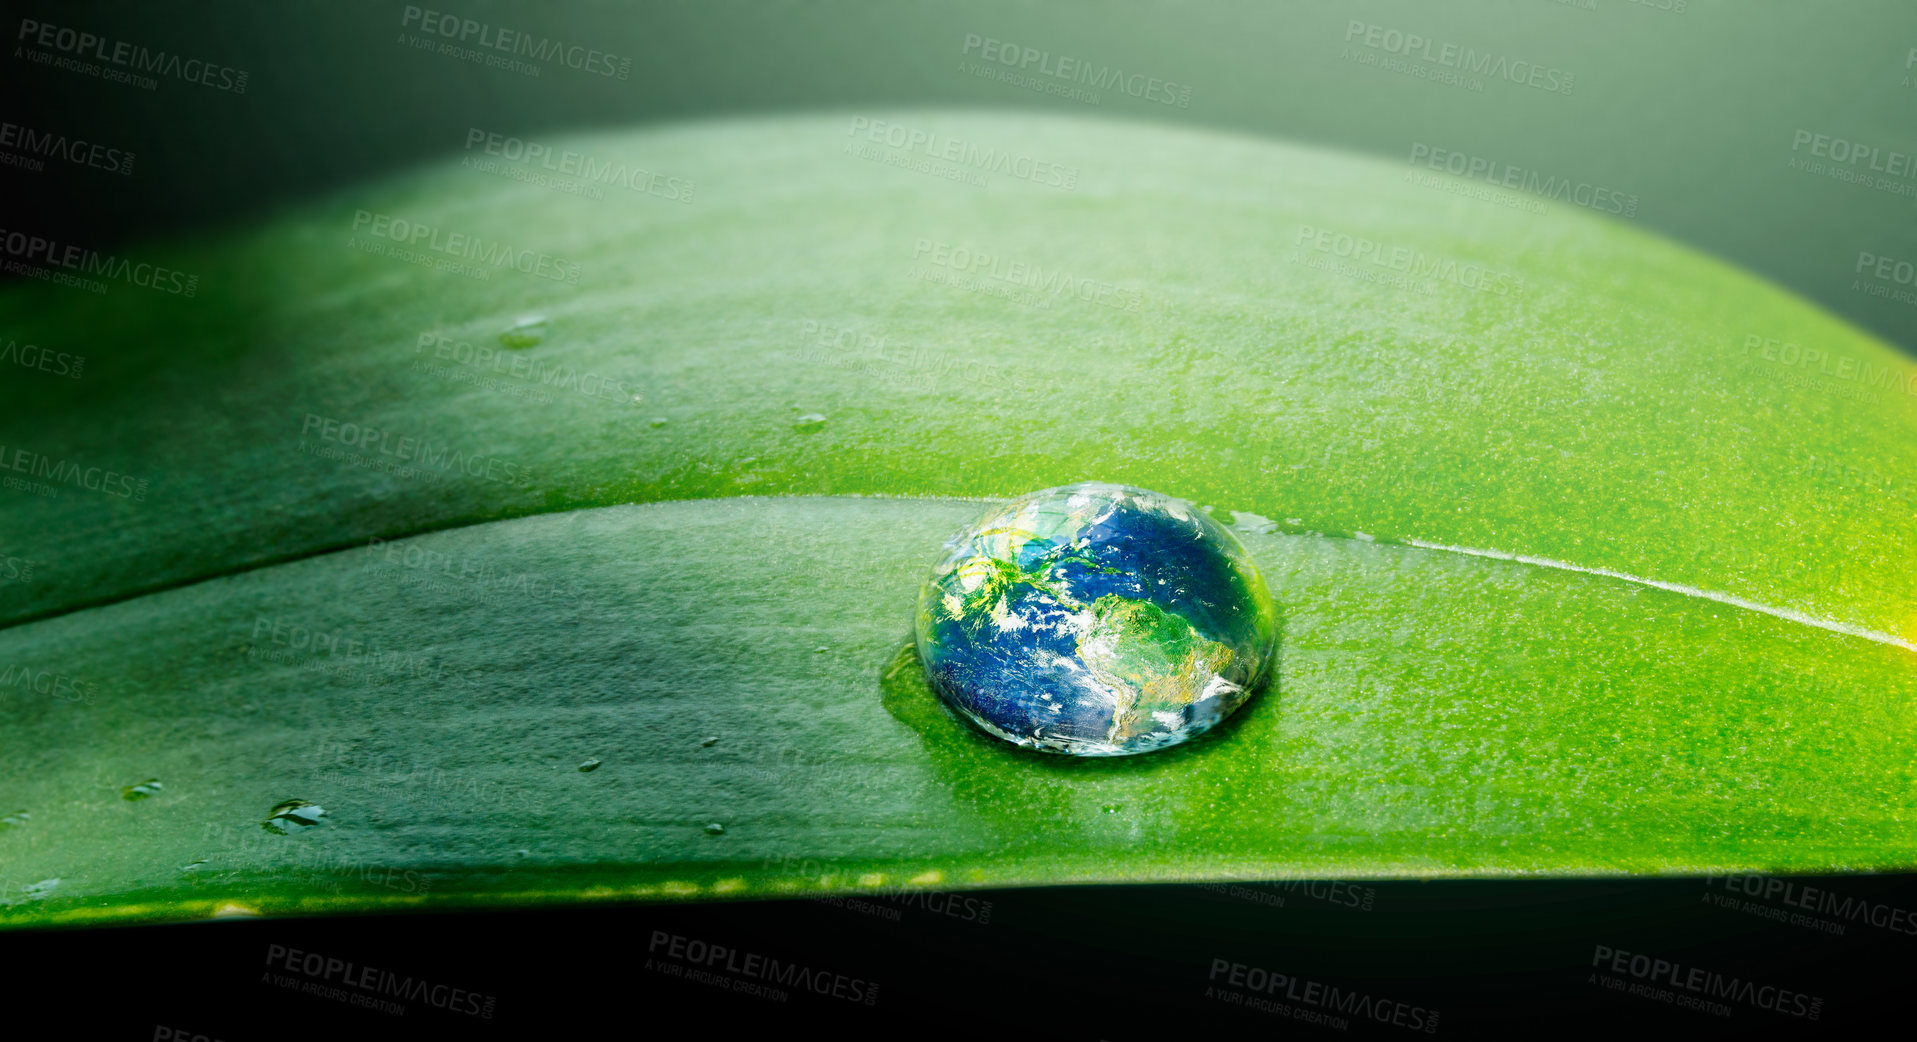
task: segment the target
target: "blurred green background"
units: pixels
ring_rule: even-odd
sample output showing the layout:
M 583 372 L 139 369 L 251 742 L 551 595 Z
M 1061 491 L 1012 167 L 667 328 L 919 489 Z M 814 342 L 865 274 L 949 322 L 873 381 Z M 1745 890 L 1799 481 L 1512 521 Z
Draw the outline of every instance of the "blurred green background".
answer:
M 166 230 L 233 223 L 325 189 L 461 149 L 470 127 L 519 134 L 779 111 L 937 105 L 1035 109 L 1209 126 L 1356 150 L 1405 162 L 1419 144 L 1637 197 L 1637 222 L 1761 273 L 1912 351 L 1917 342 L 1913 287 L 1857 274 L 1859 254 L 1917 260 L 1917 173 L 1908 157 L 1917 154 L 1917 6 L 1893 0 L 1816 4 L 1780 0 L 1484 0 L 1472 3 L 1201 0 L 1174 2 L 788 2 L 709 0 L 633 3 L 222 3 L 10 3 L 14 48 L 26 17 L 246 69 L 244 95 L 168 83 L 150 92 L 17 60 L 6 63 L 8 119 L 136 151 L 139 167 L 130 178 L 91 171 L 58 177 L 0 166 L 0 189 L 15 214 L 101 246 Z M 626 79 L 552 67 L 533 77 L 404 46 L 427 13 L 582 44 L 631 63 Z M 973 37 L 1189 87 L 1188 104 L 1166 104 L 1108 89 L 1081 100 L 966 72 L 984 49 Z M 1516 73 L 1444 81 L 1446 55 L 1467 49 Z M 1839 179 L 1877 165 L 1878 184 Z

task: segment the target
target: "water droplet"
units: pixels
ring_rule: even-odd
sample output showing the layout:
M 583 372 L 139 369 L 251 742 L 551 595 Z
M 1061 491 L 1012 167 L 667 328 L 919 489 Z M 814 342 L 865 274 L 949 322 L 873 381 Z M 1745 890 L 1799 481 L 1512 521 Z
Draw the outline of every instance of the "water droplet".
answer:
M 9 828 L 25 827 L 31 816 L 27 811 L 23 810 L 15 814 L 0 819 L 0 827 Z
M 823 414 L 815 413 L 806 413 L 796 418 L 794 422 L 794 428 L 801 433 L 815 433 L 825 428 L 826 418 Z
M 499 335 L 498 340 L 504 346 L 515 349 L 522 349 L 535 346 L 542 342 L 550 328 L 547 319 L 537 316 L 529 316 L 521 318 Z
M 712 736 L 704 739 L 701 743 L 702 747 L 710 747 L 716 744 L 720 739 L 716 736 Z
M 825 654 L 828 650 L 828 646 L 819 646 L 814 649 L 814 654 Z
M 582 773 L 589 773 L 595 770 L 601 765 L 602 761 L 597 758 L 590 758 L 580 764 L 577 769 Z
M 915 633 L 920 660 L 932 688 L 955 712 L 992 736 L 1035 750 L 1085 756 L 1129 755 L 1177 745 L 1210 729 L 1241 706 L 1267 677 L 1277 643 L 1277 611 L 1254 562 L 1231 531 L 1182 501 L 1144 488 L 1089 482 L 1035 492 L 995 507 L 961 532 L 922 588 Z
M 268 818 L 262 822 L 262 827 L 270 832 L 283 835 L 296 833 L 319 824 L 325 813 L 324 808 L 303 800 L 293 799 L 282 802 L 273 808 Z
M 207 863 L 205 859 L 198 859 L 180 867 L 180 871 L 184 872 L 197 870 Z
M 1362 531 L 1354 531 L 1353 535 L 1355 539 L 1365 542 L 1375 542 L 1375 537 Z
M 1111 804 L 1106 804 L 1101 807 L 1102 811 L 1107 814 L 1116 813 L 1122 809 L 1121 805 L 1115 803 Z
M 163 784 L 156 779 L 150 779 L 136 785 L 125 786 L 121 791 L 122 798 L 129 801 L 138 801 L 158 794 L 163 788 Z
M 669 421 L 664 417 L 655 417 L 650 420 L 650 427 L 656 429 L 665 427 Z
M 723 825 L 715 822 L 705 825 L 705 832 L 711 835 L 718 835 L 723 834 L 725 830 Z
M 55 877 L 22 886 L 22 900 L 36 900 L 43 899 L 48 896 L 63 883 L 63 879 Z

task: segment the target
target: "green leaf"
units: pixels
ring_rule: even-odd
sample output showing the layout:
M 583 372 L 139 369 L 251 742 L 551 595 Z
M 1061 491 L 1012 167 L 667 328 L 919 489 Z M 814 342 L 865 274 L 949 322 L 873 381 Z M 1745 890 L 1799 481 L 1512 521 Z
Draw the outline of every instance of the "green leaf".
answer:
M 1575 208 L 1497 206 L 1376 161 L 1224 136 L 1094 121 L 910 112 L 889 118 L 966 147 L 1077 170 L 1069 192 L 986 166 L 983 186 L 874 158 L 850 117 L 721 122 L 580 138 L 568 148 L 696 184 L 691 203 L 609 186 L 594 200 L 447 163 L 268 222 L 151 254 L 202 278 L 193 300 L 116 284 L 108 299 L 49 284 L 9 288 L 0 312 L 16 340 L 90 356 L 79 381 L 30 372 L 0 387 L 10 473 L 57 488 L 51 499 L 7 488 L 0 552 L 34 562 L 29 581 L 1 583 L 0 813 L 1 923 L 42 923 L 443 904 L 764 895 L 1126 879 L 1879 869 L 1911 866 L 1910 676 L 1912 367 L 1879 342 L 1744 274 Z M 1277 683 L 1213 735 L 1165 753 L 1095 764 L 1022 754 L 965 730 L 930 698 L 904 648 L 918 578 L 944 538 L 993 498 L 1089 478 L 1180 494 L 1242 524 L 1285 616 Z M 373 214 L 549 256 L 576 285 L 502 269 L 483 281 L 363 250 Z M 325 808 L 316 824 L 271 832 L 261 822 L 292 798 Z M 147 480 L 143 499 L 87 488 L 90 467 Z

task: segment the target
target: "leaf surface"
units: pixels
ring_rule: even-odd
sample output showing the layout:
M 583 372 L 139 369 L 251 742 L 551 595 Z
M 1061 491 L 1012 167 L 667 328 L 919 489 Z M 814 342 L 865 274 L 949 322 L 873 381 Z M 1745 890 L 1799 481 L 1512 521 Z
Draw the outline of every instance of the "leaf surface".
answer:
M 417 904 L 766 894 L 1124 879 L 1908 868 L 1911 585 L 1912 367 L 1880 343 L 1746 274 L 1574 208 L 1497 205 L 1385 163 L 1268 142 L 1122 123 L 934 112 L 887 117 L 965 145 L 1076 171 L 1069 191 L 960 159 L 984 184 L 908 166 L 834 117 L 718 122 L 582 137 L 569 148 L 696 184 L 689 204 L 602 183 L 603 199 L 552 190 L 453 162 L 156 254 L 202 278 L 193 300 L 115 284 L 107 298 L 41 283 L 8 287 L 0 311 L 19 341 L 91 354 L 79 381 L 26 372 L 0 385 L 9 470 L 59 495 L 4 489 L 0 552 L 34 563 L 29 581 L 0 582 L 0 691 L 0 814 L 29 813 L 0 832 L 6 922 L 40 922 Z M 984 499 L 1087 478 L 1154 487 L 1240 519 L 1286 614 L 1280 682 L 1214 736 L 1170 752 L 1103 765 L 1043 759 L 999 748 L 947 718 L 899 658 L 920 570 Z M 428 268 L 455 234 L 578 269 L 576 283 L 493 267 L 485 280 Z M 282 837 L 259 827 L 273 805 L 295 797 L 326 807 L 322 825 Z M 148 481 L 140 498 L 87 488 L 92 467 Z M 539 317 L 539 343 L 508 348 L 499 335 Z M 1591 571 L 1475 556 L 1437 547 L 1483 549 Z M 80 684 L 39 693 L 21 671 Z M 165 788 L 140 801 L 119 794 L 151 777 Z M 325 633 L 329 650 L 277 643 Z

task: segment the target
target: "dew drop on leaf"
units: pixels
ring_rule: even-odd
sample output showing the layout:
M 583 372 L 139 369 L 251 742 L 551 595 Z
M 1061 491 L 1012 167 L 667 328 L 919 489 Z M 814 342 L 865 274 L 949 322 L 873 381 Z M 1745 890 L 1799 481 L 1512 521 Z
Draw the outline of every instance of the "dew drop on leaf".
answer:
M 717 743 L 720 739 L 716 736 L 711 736 L 702 740 L 701 745 L 704 747 L 710 747 Z
M 715 822 L 705 825 L 705 832 L 711 835 L 718 835 L 723 834 L 725 830 L 723 825 Z
M 824 429 L 826 422 L 826 417 L 818 413 L 806 413 L 796 418 L 794 422 L 794 428 L 801 433 L 815 433 Z
M 30 814 L 24 809 L 15 814 L 0 818 L 0 828 L 15 828 L 24 827 L 30 819 Z
M 129 801 L 138 801 L 158 794 L 164 787 L 158 779 L 149 779 L 141 783 L 123 787 L 121 791 L 122 798 Z
M 931 688 L 950 708 L 991 736 L 1038 751 L 1083 756 L 1129 755 L 1165 748 L 1204 733 L 1239 708 L 1267 676 L 1277 648 L 1276 608 L 1255 563 L 1230 531 L 1183 500 L 1136 487 L 1088 482 L 1037 491 L 996 506 L 954 537 L 922 589 L 915 642 Z M 1232 512 L 1241 527 L 1250 515 Z
M 595 770 L 601 765 L 602 761 L 597 758 L 590 758 L 580 764 L 577 769 L 582 773 L 589 773 Z
M 283 835 L 295 833 L 319 824 L 325 813 L 323 808 L 304 800 L 292 799 L 276 805 L 262 823 L 262 827 L 272 833 Z
M 544 317 L 529 316 L 521 318 L 499 335 L 498 339 L 503 346 L 514 349 L 523 349 L 538 345 L 545 337 L 549 327 L 548 321 Z

